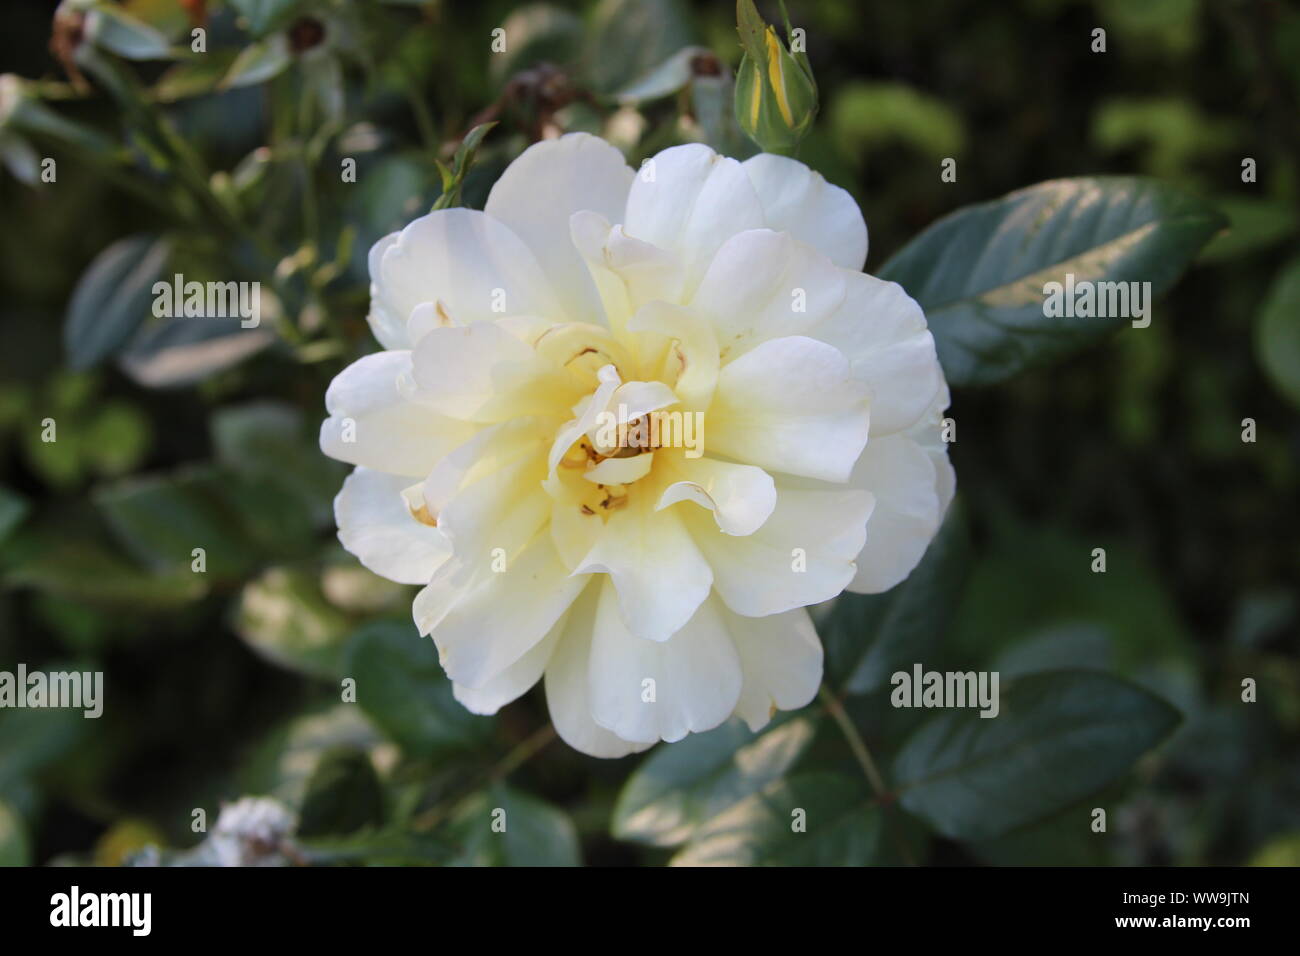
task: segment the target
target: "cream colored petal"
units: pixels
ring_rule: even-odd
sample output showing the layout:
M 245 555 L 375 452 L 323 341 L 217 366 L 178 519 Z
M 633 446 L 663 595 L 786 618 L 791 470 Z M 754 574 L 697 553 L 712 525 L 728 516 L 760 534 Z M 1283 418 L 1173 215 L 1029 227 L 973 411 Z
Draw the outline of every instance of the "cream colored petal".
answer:
M 724 608 L 724 616 L 742 665 L 744 684 L 735 712 L 756 732 L 766 725 L 777 710 L 792 710 L 804 707 L 816 696 L 823 674 L 823 650 L 808 612 L 803 608 L 759 618 L 741 617 Z
M 605 582 L 599 602 L 589 664 L 591 706 L 593 719 L 623 739 L 649 743 L 657 740 L 678 741 L 688 733 L 709 730 L 726 720 L 739 700 L 743 678 L 739 660 L 718 601 L 705 601 L 688 623 L 669 640 L 661 642 L 642 640 L 626 628 L 613 585 Z
M 585 133 L 575 133 L 533 144 L 511 163 L 493 186 L 484 211 L 512 229 L 532 251 L 552 285 L 569 320 L 604 323 L 604 311 L 588 268 L 571 240 L 569 222 L 572 214 L 587 209 L 616 221 L 621 220 L 633 175 L 620 152 L 603 140 Z
M 595 722 L 592 716 L 589 673 L 590 654 L 601 582 L 592 580 L 575 602 L 545 672 L 546 697 L 552 721 L 561 739 L 580 752 L 599 758 L 616 758 L 647 749 L 653 742 L 640 743 L 624 740 Z
M 370 570 L 390 580 L 405 584 L 427 584 L 437 569 L 450 555 L 450 546 L 439 529 L 417 519 L 408 506 L 402 492 L 409 479 L 359 467 L 348 476 L 333 503 L 340 543 Z
M 400 379 L 411 370 L 411 352 L 395 351 L 368 354 L 340 372 L 329 386 L 325 400 L 329 417 L 321 424 L 320 447 L 325 454 L 342 461 L 389 473 L 423 478 L 442 457 L 473 435 L 474 426 L 448 418 L 428 407 L 411 401 L 399 388 Z
M 750 178 L 763 209 L 767 226 L 772 229 L 790 233 L 798 239 L 816 246 L 837 265 L 853 271 L 860 271 L 864 266 L 868 249 L 868 231 L 860 209 L 850 194 L 842 188 L 827 183 L 821 175 L 797 160 L 771 154 L 759 154 L 743 162 L 742 166 Z
M 847 359 L 834 347 L 807 337 L 795 336 L 766 341 L 722 368 L 712 406 L 706 416 L 707 435 L 704 446 L 710 451 L 766 469 L 830 481 L 846 481 L 868 438 L 869 414 L 866 391 L 853 377 Z

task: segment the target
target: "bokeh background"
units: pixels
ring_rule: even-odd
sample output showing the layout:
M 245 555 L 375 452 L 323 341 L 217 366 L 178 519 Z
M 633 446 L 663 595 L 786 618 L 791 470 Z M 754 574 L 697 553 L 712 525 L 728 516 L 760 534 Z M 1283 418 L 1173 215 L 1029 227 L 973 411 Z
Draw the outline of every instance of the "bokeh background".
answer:
M 326 384 L 350 360 L 370 350 L 365 252 L 375 239 L 428 209 L 443 189 L 437 165 L 476 122 L 497 118 L 464 185 L 463 203 L 480 207 L 495 176 L 531 140 L 552 130 L 601 130 L 634 162 L 672 143 L 702 137 L 734 154 L 753 150 L 727 120 L 727 78 L 740 60 L 733 4 L 622 0 L 587 3 L 144 3 L 122 7 L 181 45 L 194 17 L 207 17 L 208 54 L 176 62 L 112 60 L 117 89 L 85 70 L 84 87 L 63 65 L 88 38 L 67 21 L 51 47 L 53 4 L 12 2 L 0 12 L 0 71 L 35 82 L 0 117 L 0 151 L 21 173 L 24 142 L 57 162 L 56 183 L 0 179 L 0 666 L 105 671 L 106 713 L 0 711 L 0 863 L 121 862 L 147 843 L 178 853 L 198 843 L 191 810 L 265 793 L 304 813 L 304 830 L 339 837 L 409 826 L 434 842 L 369 853 L 359 837 L 345 860 L 660 864 L 674 852 L 610 835 L 615 802 L 640 758 L 600 763 L 549 740 L 540 688 L 490 720 L 460 711 L 409 619 L 410 591 L 365 573 L 335 542 L 330 504 L 344 473 L 314 446 Z M 1050 178 L 1103 172 L 1151 174 L 1213 201 L 1233 222 L 1155 309 L 1152 325 L 1003 386 L 954 394 L 955 462 L 972 555 L 952 623 L 923 660 L 934 667 L 1064 664 L 1110 669 L 1158 691 L 1185 714 L 1179 730 L 1101 799 L 1112 811 L 1104 840 L 1067 811 L 988 844 L 951 842 L 907 821 L 914 857 L 929 863 L 1300 864 L 1300 551 L 1300 258 L 1300 7 L 1281 0 L 930 0 L 908 3 L 790 0 L 820 88 L 821 114 L 799 157 L 856 196 L 871 230 L 868 272 L 944 213 Z M 261 281 L 270 296 L 256 335 L 223 325 L 149 320 L 147 286 L 163 261 L 162 275 Z M 539 829 L 533 844 L 507 853 L 458 838 L 455 821 L 506 780 Z M 877 757 L 886 763 L 909 729 L 877 693 L 849 698 L 849 712 Z M 811 767 L 854 767 L 834 724 L 823 719 L 805 759 Z M 384 691 L 339 704 L 340 675 Z M 654 76 L 651 68 L 693 44 L 683 73 Z M 190 572 L 189 552 L 207 548 L 207 573 Z M 958 159 L 957 182 L 940 182 L 942 158 Z M 1258 702 L 1241 703 L 1242 678 L 1258 681 Z M 357 159 L 357 182 L 341 182 L 342 158 Z M 1107 573 L 1090 572 L 1095 547 L 1107 549 Z M 506 28 L 507 52 L 491 53 L 493 28 Z M 1093 28 L 1107 30 L 1107 52 L 1091 52 Z M 1242 183 L 1244 157 L 1257 160 L 1258 181 Z M 57 442 L 40 441 L 44 418 L 57 420 Z M 614 92 L 662 94 L 619 106 Z M 1257 441 L 1242 442 L 1243 418 L 1256 421 Z

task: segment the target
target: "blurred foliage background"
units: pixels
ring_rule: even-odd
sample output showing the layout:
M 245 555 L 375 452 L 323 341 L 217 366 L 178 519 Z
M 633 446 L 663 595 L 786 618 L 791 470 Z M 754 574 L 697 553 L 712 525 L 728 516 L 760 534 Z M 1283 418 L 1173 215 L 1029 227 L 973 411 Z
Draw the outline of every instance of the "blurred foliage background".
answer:
M 1171 700 L 1184 717 L 1173 737 L 1095 799 L 1061 808 L 995 839 L 949 839 L 901 810 L 886 819 L 892 836 L 853 831 L 834 853 L 768 845 L 752 794 L 772 783 L 830 800 L 859 773 L 838 729 L 815 704 L 758 742 L 734 727 L 618 763 L 591 760 L 550 739 L 540 688 L 490 720 L 462 711 L 409 618 L 411 591 L 368 574 L 335 543 L 330 503 L 344 472 L 315 449 L 325 386 L 344 364 L 375 348 L 365 322 L 369 244 L 433 205 L 458 142 L 475 124 L 496 119 L 463 183 L 462 203 L 480 208 L 495 177 L 531 140 L 562 130 L 600 131 L 638 161 L 672 143 L 699 138 L 734 156 L 754 151 L 730 120 L 730 77 L 740 59 L 733 4 L 635 0 L 589 3 L 132 0 L 95 6 L 6 3 L 0 20 L 0 83 L 0 480 L 0 667 L 104 670 L 107 705 L 99 721 L 65 711 L 0 710 L 0 863 L 121 862 L 148 843 L 178 854 L 200 842 L 191 811 L 268 793 L 300 814 L 298 837 L 325 861 L 633 864 L 708 858 L 736 826 L 763 862 L 1300 864 L 1300 552 L 1300 257 L 1300 8 L 1283 0 L 931 0 L 909 4 L 791 0 L 819 86 L 822 112 L 798 156 L 856 197 L 871 229 L 868 272 L 944 213 L 1049 178 L 1103 172 L 1153 174 L 1214 202 L 1232 222 L 1155 311 L 1152 326 L 1000 387 L 955 393 L 956 465 L 968 540 L 950 614 L 924 637 L 926 667 L 1095 668 L 1123 675 Z M 844 664 L 887 632 L 890 595 L 827 631 L 830 678 L 847 681 L 847 715 L 886 767 L 925 714 L 889 708 L 886 685 Z M 150 285 L 179 271 L 189 279 L 262 281 L 262 326 L 150 318 Z M 501 806 L 522 823 L 509 841 L 482 840 L 482 809 Z M 1086 807 L 1111 807 L 1106 835 L 1090 832 Z M 705 767 L 692 778 L 660 756 L 668 750 Z M 359 705 L 339 703 L 341 676 L 357 678 Z M 207 573 L 190 572 L 191 548 L 206 547 Z M 1258 681 L 1258 703 L 1241 703 L 1242 678 Z M 206 27 L 207 52 L 190 51 L 193 25 Z M 958 159 L 957 182 L 939 181 L 944 157 Z M 1095 547 L 1107 549 L 1107 573 L 1089 570 Z M 1093 28 L 1107 30 L 1106 53 L 1091 52 Z M 1243 158 L 1257 160 L 1257 182 L 1242 182 Z M 56 160 L 57 180 L 41 182 L 42 158 Z M 1242 419 L 1255 419 L 1258 440 L 1242 442 Z M 44 419 L 57 422 L 57 442 L 41 441 Z M 506 51 L 490 52 L 495 27 L 505 29 Z

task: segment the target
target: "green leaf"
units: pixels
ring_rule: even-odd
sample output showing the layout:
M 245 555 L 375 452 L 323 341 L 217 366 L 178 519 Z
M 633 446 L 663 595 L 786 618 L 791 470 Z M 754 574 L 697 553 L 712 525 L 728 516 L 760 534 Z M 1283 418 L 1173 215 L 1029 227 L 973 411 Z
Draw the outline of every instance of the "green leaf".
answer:
M 366 864 L 373 865 L 444 865 L 450 858 L 455 849 L 446 839 L 439 835 L 416 833 L 389 828 L 381 830 L 366 830 L 347 836 L 339 837 L 335 836 L 304 839 L 296 844 L 301 857 L 312 865 Z
M 29 509 L 27 501 L 21 496 L 5 487 L 0 486 L 0 543 L 2 543 L 25 518 Z
M 345 467 L 320 453 L 315 434 L 309 434 L 301 410 L 285 403 L 263 401 L 221 409 L 214 413 L 210 424 L 217 463 L 263 487 L 274 486 L 303 505 L 317 524 L 333 524 L 333 500 L 346 473 Z
M 247 28 L 257 38 L 285 24 L 301 0 L 230 0 L 230 6 L 247 21 Z
M 497 121 L 491 121 L 476 126 L 468 132 L 454 154 L 450 168 L 439 162 L 438 167 L 442 177 L 442 193 L 431 207 L 433 211 L 456 206 L 461 202 L 461 195 L 465 179 L 473 165 L 483 140 L 490 130 L 497 125 Z
M 362 750 L 374 760 L 381 749 L 392 749 L 355 704 L 339 702 L 326 709 L 297 717 L 273 731 L 254 749 L 249 760 L 239 771 L 238 787 L 245 792 L 265 793 L 292 807 L 301 807 L 305 798 L 306 788 L 324 753 L 334 749 Z
M 137 60 L 158 60 L 171 58 L 170 43 L 165 35 L 153 27 L 108 4 L 97 4 L 88 14 L 86 20 L 86 32 L 88 39 L 96 45 L 126 59 Z
M 566 813 L 523 792 L 498 784 L 489 790 L 475 795 L 461 804 L 451 822 L 450 835 L 461 844 L 462 850 L 450 864 L 464 866 L 551 866 L 576 867 L 581 861 L 576 829 Z
M 259 655 L 277 665 L 308 676 L 331 678 L 340 673 L 342 649 L 350 628 L 348 616 L 330 604 L 323 596 L 316 576 L 305 569 L 278 567 L 270 569 L 243 587 L 235 619 L 235 629 L 243 640 Z
M 239 318 L 195 318 L 173 317 L 143 327 L 118 358 L 123 371 L 139 385 L 154 388 L 175 387 L 193 384 L 247 359 L 276 341 L 274 333 L 264 328 L 243 328 Z
M 71 708 L 6 708 L 0 711 L 0 792 L 5 792 L 19 780 L 33 775 L 64 758 L 92 727 L 95 721 L 85 718 L 82 710 Z M 49 670 L 74 669 L 73 664 L 50 666 Z
M 235 50 L 219 49 L 174 64 L 161 76 L 152 88 L 152 95 L 158 102 L 171 103 L 184 99 L 210 94 L 216 91 L 221 81 L 230 71 L 236 57 Z
M 893 763 L 892 779 L 903 806 L 952 839 L 985 841 L 1046 817 L 1093 794 L 1120 778 L 1141 755 L 1170 734 L 1181 718 L 1170 705 L 1125 680 L 1097 672 L 1065 670 L 1028 675 L 1001 689 L 1000 714 L 984 719 L 976 709 L 949 710 L 930 719 L 910 737 Z
M 882 829 L 879 809 L 872 807 L 864 786 L 857 778 L 822 772 L 797 775 L 785 781 L 777 781 L 711 820 L 671 862 L 675 866 L 719 865 L 726 866 L 779 865 L 792 866 L 860 866 L 869 864 L 877 853 Z
M 368 754 L 356 748 L 342 747 L 325 751 L 308 783 L 299 816 L 297 835 L 307 837 L 351 834 L 367 826 L 378 827 L 382 821 L 384 802 L 382 787 Z
M 9 803 L 0 800 L 0 867 L 21 867 L 31 865 L 31 849 L 23 819 Z
M 691 26 L 685 4 L 679 0 L 602 0 L 595 6 L 584 54 L 589 82 L 599 93 L 610 94 L 625 86 L 697 39 Z
M 758 146 L 739 128 L 733 108 L 734 88 L 729 72 L 724 68 L 720 75 L 695 75 L 690 82 L 691 108 L 702 139 L 709 146 L 723 155 L 740 160 L 748 158 L 757 152 Z
M 237 577 L 253 566 L 261 556 L 252 548 L 245 528 L 228 503 L 232 479 L 227 473 L 207 465 L 163 475 L 139 477 L 96 490 L 93 498 L 120 542 L 139 560 L 157 569 L 189 570 L 194 560 L 193 549 L 204 548 L 206 573 L 216 578 Z
M 277 76 L 290 66 L 293 60 L 287 37 L 283 34 L 277 34 L 266 39 L 254 42 L 240 52 L 219 84 L 220 89 L 238 88 L 263 83 Z
M 73 291 L 64 323 L 64 343 L 69 364 L 76 370 L 88 368 L 114 352 L 130 337 L 150 313 L 153 285 L 161 276 L 169 254 L 169 244 L 155 236 L 139 235 L 118 240 L 100 253 L 79 279 Z
M 1028 369 L 1060 360 L 1128 323 L 1131 318 L 1050 318 L 1044 315 L 1045 283 L 1066 281 L 1067 273 L 1077 282 L 1150 282 L 1153 296 L 1169 288 L 1226 221 L 1211 205 L 1162 183 L 1137 177 L 1085 177 L 1044 182 L 996 200 L 961 209 L 931 226 L 888 261 L 878 272 L 881 278 L 899 282 L 925 309 L 948 382 L 957 386 L 994 384 Z
M 357 703 L 389 737 L 396 741 L 409 755 L 418 757 L 471 748 L 485 741 L 492 722 L 472 714 L 454 699 L 451 684 L 442 671 L 433 641 L 421 637 L 410 622 L 380 620 L 362 627 L 354 634 L 345 651 L 344 674 L 356 681 Z
M 579 57 L 584 32 L 581 18 L 569 11 L 544 3 L 534 3 L 515 9 L 501 25 L 504 32 L 504 50 L 491 56 L 489 70 L 494 83 L 502 83 L 517 72 L 544 62 L 561 66 L 569 64 Z
M 1294 404 L 1300 407 L 1300 257 L 1286 265 L 1274 282 L 1256 321 L 1254 342 L 1257 359 L 1278 391 Z
M 969 534 L 959 503 L 951 507 L 942 527 L 929 546 L 919 565 L 905 580 L 885 593 L 874 595 L 841 594 L 825 627 L 829 672 L 842 678 L 844 691 L 853 694 L 868 693 L 886 686 L 894 671 L 909 668 L 915 661 L 922 661 L 939 646 L 958 606 L 971 560 Z
M 1300 216 L 1289 205 L 1275 198 L 1256 198 L 1226 195 L 1214 197 L 1214 203 L 1228 218 L 1230 225 L 1226 231 L 1217 235 L 1204 249 L 1198 261 L 1204 263 L 1218 263 L 1240 258 L 1270 247 L 1292 236 L 1300 225 Z
M 694 76 L 694 64 L 697 58 L 712 56 L 712 52 L 707 47 L 689 46 L 678 51 L 619 90 L 614 96 L 620 103 L 632 105 L 655 100 L 674 94 L 687 86 Z
M 1108 853 L 1110 848 L 1105 839 L 1092 831 L 1091 806 L 1081 806 L 1072 808 L 1045 820 L 1013 830 L 998 837 L 969 847 L 981 859 L 994 866 L 1105 866 L 1111 863 Z M 1111 802 L 1101 797 L 1098 804 L 1109 808 Z
M 40 158 L 34 148 L 18 134 L 12 131 L 6 131 L 0 138 L 0 160 L 13 176 L 19 181 L 29 186 L 37 185 L 40 178 Z
M 659 846 L 673 846 L 683 842 L 708 821 L 781 777 L 803 754 L 813 738 L 814 724 L 809 718 L 796 718 L 779 724 L 756 735 L 736 719 L 710 732 L 691 735 L 672 746 L 662 747 L 645 760 L 627 780 L 615 806 L 611 827 L 614 837 Z
M 188 566 L 167 574 L 150 573 L 91 542 L 64 539 L 23 562 L 6 576 L 6 584 L 32 588 L 55 597 L 109 608 L 142 612 L 171 610 L 202 597 L 207 591 L 205 576 L 192 573 Z

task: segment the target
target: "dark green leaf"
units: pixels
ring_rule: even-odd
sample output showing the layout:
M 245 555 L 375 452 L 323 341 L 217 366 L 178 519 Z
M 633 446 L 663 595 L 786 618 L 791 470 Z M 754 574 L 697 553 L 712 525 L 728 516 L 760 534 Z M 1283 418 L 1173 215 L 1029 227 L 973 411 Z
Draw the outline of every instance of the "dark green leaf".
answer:
M 88 368 L 114 352 L 131 336 L 150 313 L 154 284 L 161 276 L 169 254 L 168 243 L 154 236 L 139 235 L 119 240 L 100 253 L 81 276 L 72 294 L 64 324 L 64 342 L 69 364 L 76 369 Z
M 383 814 L 383 791 L 368 754 L 361 750 L 345 747 L 332 749 L 323 753 L 307 786 L 299 816 L 297 835 L 307 837 L 350 834 L 367 826 L 379 827 Z
M 754 865 L 821 866 L 860 866 L 869 864 L 877 852 L 881 834 L 880 810 L 871 806 L 864 784 L 856 778 L 830 773 L 804 773 L 772 784 L 713 819 L 697 832 L 693 840 L 671 860 L 673 865 L 749 866 Z
M 340 672 L 342 648 L 349 631 L 349 617 L 324 599 L 316 575 L 304 569 L 277 567 L 269 570 L 244 586 L 235 618 L 235 628 L 243 640 L 260 655 L 275 664 L 306 675 L 318 677 L 336 677 Z
M 250 760 L 241 768 L 238 779 L 240 789 L 246 792 L 267 794 L 292 807 L 301 807 L 305 796 L 307 784 L 323 753 L 336 748 L 365 751 L 374 760 L 380 748 L 391 748 L 354 703 L 338 702 L 327 709 L 302 715 L 275 730 L 252 752 Z
M 19 867 L 31 865 L 31 848 L 27 837 L 25 822 L 13 806 L 0 800 L 0 867 Z
M 1290 205 L 1275 198 L 1254 198 L 1230 195 L 1214 196 L 1214 202 L 1231 223 L 1226 231 L 1217 235 L 1205 248 L 1200 257 L 1201 262 L 1223 262 L 1237 259 L 1270 247 L 1294 235 L 1300 223 L 1300 217 Z
M 592 85 L 600 93 L 611 94 L 664 61 L 678 50 L 696 41 L 685 6 L 680 0 L 601 0 L 594 9 L 585 52 L 588 75 Z
M 899 282 L 925 309 L 947 379 L 953 385 L 988 385 L 1067 356 L 1130 322 L 1131 318 L 1049 318 L 1044 315 L 1044 285 L 1074 275 L 1074 281 L 1150 282 L 1153 296 L 1170 287 L 1202 248 L 1227 222 L 1212 206 L 1161 182 L 1135 177 L 1088 177 L 1049 181 L 1012 193 L 1001 199 L 961 209 L 932 225 L 880 268 L 879 277 Z
M 693 65 L 697 57 L 713 56 L 708 47 L 688 46 L 678 51 L 666 60 L 658 64 L 619 90 L 615 95 L 620 103 L 633 105 L 662 98 L 678 92 L 691 82 L 694 74 Z
M 553 806 L 515 789 L 497 785 L 486 792 L 475 795 L 460 805 L 452 822 L 451 835 L 463 848 L 452 864 L 469 866 L 577 866 L 581 863 L 576 829 L 567 815 Z
M 1276 388 L 1294 404 L 1300 407 L 1300 259 L 1295 259 L 1285 266 L 1273 284 L 1255 325 L 1255 351 L 1259 362 Z
M 0 792 L 5 792 L 19 780 L 34 774 L 64 758 L 93 726 L 96 721 L 85 718 L 83 710 L 71 708 L 6 708 L 0 711 Z M 75 669 L 73 664 L 50 666 L 50 670 Z
M 290 405 L 272 402 L 257 402 L 217 411 L 210 422 L 216 458 L 221 465 L 263 486 L 275 485 L 307 507 L 313 521 L 329 525 L 333 518 L 332 502 L 341 485 L 346 469 L 320 453 L 314 434 L 309 435 L 301 411 Z
M 672 846 L 683 842 L 708 821 L 781 777 L 802 755 L 813 738 L 814 726 L 810 718 L 795 718 L 753 735 L 741 721 L 732 721 L 708 733 L 691 735 L 672 746 L 660 748 L 639 766 L 625 784 L 616 805 L 611 826 L 614 837 L 660 846 Z
M 579 56 L 583 35 L 583 24 L 581 18 L 572 12 L 544 3 L 536 3 L 520 7 L 512 12 L 502 24 L 504 35 L 504 50 L 490 57 L 490 70 L 492 78 L 499 84 L 518 72 L 542 63 L 564 66 L 573 62 Z
M 12 570 L 6 577 L 6 583 L 22 587 L 31 587 L 56 597 L 109 608 L 128 609 L 135 612 L 171 610 L 202 597 L 207 591 L 205 576 L 192 573 L 188 566 L 165 573 L 151 573 L 89 541 L 60 540 Z
M 254 36 L 259 37 L 285 24 L 301 0 L 230 0 L 230 6 L 247 21 L 247 28 Z
M 98 46 L 127 59 L 136 60 L 156 60 L 170 58 L 170 45 L 166 36 L 153 27 L 108 4 L 98 4 L 89 13 L 86 20 L 87 37 Z
M 454 846 L 441 836 L 388 829 L 371 831 L 364 831 L 345 837 L 319 837 L 301 840 L 297 845 L 300 857 L 312 865 L 366 864 L 375 865 L 444 865 L 454 851 Z
M 277 34 L 262 40 L 254 42 L 241 51 L 219 84 L 221 90 L 255 85 L 272 79 L 288 68 L 293 60 L 286 35 Z
M 240 575 L 256 563 L 260 555 L 250 547 L 250 538 L 230 503 L 232 476 L 212 467 L 195 467 L 171 474 L 135 478 L 97 490 L 93 498 L 122 544 L 139 560 L 157 569 L 187 570 L 193 567 L 195 548 L 204 548 L 205 573 L 221 579 Z
M 868 693 L 886 686 L 892 673 L 925 659 L 941 643 L 960 600 L 970 563 L 970 542 L 965 520 L 958 502 L 950 508 L 944 523 L 917 567 L 906 580 L 881 595 L 841 594 L 824 628 L 830 674 L 841 679 L 845 692 L 853 694 Z
M 1000 714 L 984 719 L 977 708 L 950 710 L 931 718 L 910 738 L 894 762 L 892 779 L 903 806 L 951 838 L 975 841 L 989 839 L 1048 816 L 1106 787 L 1128 771 L 1139 757 L 1166 737 L 1179 722 L 1179 714 L 1168 704 L 1125 680 L 1096 672 L 1063 670 L 1029 675 L 1001 688 Z
M 471 748 L 485 739 L 492 722 L 472 714 L 454 699 L 451 684 L 442 671 L 432 639 L 420 637 L 413 623 L 381 620 L 367 625 L 356 632 L 345 649 L 344 673 L 356 681 L 357 702 L 381 729 L 406 750 L 409 756 L 424 757 L 451 750 Z
M 24 520 L 28 510 L 28 505 L 25 499 L 16 493 L 0 485 L 0 543 Z

